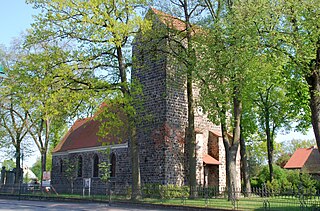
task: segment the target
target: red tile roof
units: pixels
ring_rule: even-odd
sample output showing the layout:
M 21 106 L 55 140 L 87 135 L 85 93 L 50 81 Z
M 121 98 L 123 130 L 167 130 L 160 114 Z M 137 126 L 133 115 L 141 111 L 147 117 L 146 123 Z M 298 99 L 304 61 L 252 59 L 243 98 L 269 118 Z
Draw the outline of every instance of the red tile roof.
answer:
M 297 149 L 288 161 L 284 167 L 286 169 L 301 169 L 305 164 L 311 154 L 313 150 L 319 150 L 312 147 L 310 148 L 301 148 Z
M 221 131 L 216 130 L 212 130 L 212 132 L 210 129 L 210 134 L 211 132 L 214 136 L 218 137 L 222 137 L 222 135 Z M 232 139 L 233 136 L 232 135 L 228 133 L 228 138 Z
M 156 14 L 160 21 L 170 29 L 176 30 L 179 31 L 186 31 L 186 25 L 185 21 L 161 11 L 151 7 L 151 12 L 152 10 L 154 14 Z M 191 34 L 194 35 L 195 33 L 202 32 L 203 34 L 203 29 L 196 25 L 191 25 L 191 30 L 192 30 Z
M 151 7 L 151 9 L 159 18 L 161 22 L 165 24 L 168 28 L 180 31 L 182 31 L 186 30 L 186 26 L 185 22 L 178 18 L 163 12 Z
M 103 103 L 100 107 L 99 111 L 93 117 L 82 119 L 77 120 L 69 130 L 58 145 L 54 148 L 53 152 L 62 152 L 70 150 L 80 149 L 85 148 L 96 147 L 100 146 L 104 143 L 109 143 L 111 144 L 123 142 L 128 138 L 124 136 L 127 134 L 124 132 L 120 135 L 124 137 L 117 137 L 112 134 L 108 134 L 106 137 L 102 138 L 98 136 L 99 128 L 101 124 L 101 121 L 95 119 L 102 112 L 102 108 L 107 105 Z M 122 118 L 121 116 L 120 114 L 120 118 Z
M 90 118 L 86 118 L 84 119 L 79 119 L 75 121 L 75 122 L 65 135 L 62 139 L 53 150 L 53 152 L 64 151 L 63 149 L 62 151 L 62 148 L 67 139 L 73 132 L 73 131 L 77 130 L 80 126 L 84 125 L 87 121 L 90 121 Z
M 222 135 L 221 131 L 213 130 L 215 131 L 210 131 L 213 135 L 218 137 L 222 137 Z
M 217 160 L 211 156 L 207 154 L 204 154 L 203 161 L 205 164 L 220 165 L 221 163 Z

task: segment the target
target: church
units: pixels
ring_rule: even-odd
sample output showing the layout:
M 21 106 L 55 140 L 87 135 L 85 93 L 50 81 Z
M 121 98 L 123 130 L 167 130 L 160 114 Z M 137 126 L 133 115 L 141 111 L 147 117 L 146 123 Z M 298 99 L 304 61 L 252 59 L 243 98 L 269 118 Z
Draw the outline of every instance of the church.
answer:
M 143 95 L 143 109 L 136 108 L 140 116 L 148 116 L 152 118 L 136 124 L 140 167 L 141 184 L 160 184 L 164 185 L 171 184 L 183 186 L 187 184 L 188 169 L 186 159 L 185 135 L 187 124 L 187 108 L 186 78 L 180 71 L 180 66 L 172 55 L 158 49 L 155 50 L 143 41 L 141 37 L 137 36 L 133 46 L 133 56 L 137 64 L 133 67 L 131 77 L 141 84 Z M 125 136 L 120 138 L 110 132 L 103 142 L 109 144 L 103 145 L 97 134 L 99 130 L 100 122 L 94 117 L 77 120 L 54 150 L 52 156 L 52 162 L 51 185 L 59 192 L 64 192 L 70 185 L 76 190 L 82 190 L 85 181 L 90 180 L 91 193 L 106 185 L 101 179 L 101 172 L 99 168 L 99 163 L 107 161 L 110 165 L 110 171 L 111 181 L 115 190 L 120 190 L 130 186 L 131 182 L 131 164 L 129 142 Z M 226 162 L 224 145 L 221 135 L 220 127 L 210 122 L 200 107 L 195 107 L 195 113 L 197 176 L 197 185 L 205 187 L 215 187 L 222 191 L 226 186 Z M 178 19 L 155 9 L 151 8 L 145 18 L 150 19 L 153 25 L 153 29 L 168 33 L 168 38 L 172 30 L 182 30 L 184 23 Z M 160 39 L 155 40 L 149 39 L 150 46 L 168 49 L 169 38 Z M 240 189 L 241 185 L 240 176 L 240 152 L 237 156 L 237 180 L 235 184 L 235 189 Z M 199 90 L 194 85 L 194 97 L 196 102 Z M 106 154 L 106 148 L 110 148 L 110 152 Z

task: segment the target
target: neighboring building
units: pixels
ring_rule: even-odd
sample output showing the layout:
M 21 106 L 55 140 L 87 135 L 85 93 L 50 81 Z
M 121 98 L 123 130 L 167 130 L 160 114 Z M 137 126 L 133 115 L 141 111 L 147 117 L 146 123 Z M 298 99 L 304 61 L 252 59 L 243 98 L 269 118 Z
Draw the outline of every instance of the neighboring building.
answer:
M 297 149 L 288 161 L 284 167 L 286 169 L 297 169 L 310 174 L 314 176 L 315 178 L 320 179 L 320 155 L 319 150 L 315 147 L 312 147 L 308 148 L 301 148 Z
M 132 71 L 132 78 L 140 82 L 143 93 L 143 109 L 136 108 L 142 122 L 137 125 L 137 136 L 139 152 L 141 179 L 142 184 L 169 184 L 184 185 L 188 184 L 188 178 L 187 151 L 185 145 L 185 133 L 187 125 L 187 112 L 186 77 L 182 73 L 176 59 L 168 54 L 161 52 L 161 48 L 167 48 L 170 42 L 168 38 L 160 40 L 153 39 L 146 41 L 138 36 L 133 47 L 133 53 L 136 63 Z M 118 144 L 112 145 L 111 157 L 105 157 L 99 150 L 104 147 L 98 141 L 97 133 L 100 122 L 90 119 L 78 120 L 67 133 L 65 137 L 53 152 L 52 177 L 52 185 L 70 184 L 64 175 L 65 167 L 62 163 L 64 159 L 76 160 L 81 169 L 74 184 L 82 188 L 84 178 L 92 178 L 94 188 L 103 186 L 99 178 L 99 172 L 95 174 L 96 164 L 102 161 L 111 159 L 113 182 L 118 187 L 125 187 L 131 183 L 131 173 L 130 154 L 127 139 Z M 219 127 L 210 122 L 199 106 L 195 111 L 197 171 L 197 181 L 200 186 L 215 186 L 221 190 L 226 187 L 226 166 L 225 151 Z M 151 8 L 145 18 L 152 20 L 154 30 L 161 30 L 169 34 L 171 30 L 183 30 L 184 23 L 178 19 Z M 237 180 L 234 187 L 240 190 L 240 152 L 237 156 Z M 194 89 L 195 101 L 199 94 L 195 84 Z M 105 140 L 110 144 L 116 140 Z M 158 49 L 153 49 L 155 42 Z

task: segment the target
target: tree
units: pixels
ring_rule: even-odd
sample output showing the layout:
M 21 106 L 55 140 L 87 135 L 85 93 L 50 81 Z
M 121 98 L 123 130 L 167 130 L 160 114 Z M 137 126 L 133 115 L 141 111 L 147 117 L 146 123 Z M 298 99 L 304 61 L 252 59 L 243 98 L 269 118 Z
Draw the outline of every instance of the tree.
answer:
M 0 127 L 3 132 L 3 139 L 6 144 L 10 143 L 14 147 L 15 151 L 15 164 L 16 168 L 15 177 L 15 183 L 19 183 L 22 179 L 21 162 L 21 147 L 22 141 L 26 138 L 28 131 L 27 123 L 28 119 L 27 110 L 22 107 L 21 103 L 22 99 L 21 95 L 17 94 L 17 89 L 15 89 L 15 86 L 20 86 L 19 82 L 14 80 L 14 71 L 12 70 L 14 62 L 13 57 L 16 55 L 10 55 L 9 51 L 5 57 L 6 61 L 2 61 L 6 64 L 5 70 L 7 77 L 1 85 L 0 90 Z
M 287 153 L 292 155 L 298 148 L 309 148 L 315 145 L 314 140 L 295 139 L 292 139 L 287 141 L 282 142 L 282 145 L 283 151 Z
M 42 172 L 41 163 L 41 159 L 39 158 L 37 158 L 36 162 L 33 164 L 31 168 L 32 172 L 34 172 L 34 174 L 35 174 L 37 178 L 41 178 L 41 170 Z
M 241 165 L 241 169 L 242 187 L 242 192 L 243 192 L 245 197 L 248 197 L 251 190 L 250 176 L 249 167 L 248 155 L 246 147 L 246 142 L 243 136 L 242 128 L 241 127 L 240 142 L 240 149 Z
M 318 29 L 320 23 L 316 20 L 319 18 L 319 2 L 317 1 L 310 0 L 298 2 L 291 0 L 287 1 L 263 1 L 261 8 L 263 11 L 264 17 L 258 17 L 264 20 L 261 24 L 257 25 L 257 30 L 262 39 L 265 47 L 281 53 L 288 57 L 290 60 L 287 65 L 290 74 L 285 75 L 286 80 L 295 79 L 295 87 L 300 94 L 298 99 L 301 106 L 309 105 L 311 113 L 311 121 L 318 147 L 320 146 L 320 106 L 320 99 L 319 95 L 320 87 L 320 68 L 320 50 L 319 45 L 320 41 L 319 37 L 320 33 Z M 309 112 L 305 111 L 307 116 Z
M 91 79 L 96 79 L 91 82 L 80 77 L 71 79 L 81 84 L 85 84 L 89 87 L 96 90 L 120 90 L 127 103 L 132 104 L 131 88 L 129 84 L 128 72 L 131 65 L 131 60 L 128 48 L 132 40 L 132 37 L 139 28 L 143 30 L 147 24 L 146 24 L 137 13 L 136 7 L 143 5 L 146 2 L 142 0 L 134 1 L 111 1 L 107 2 L 99 1 L 71 1 L 67 2 L 63 1 L 47 1 L 29 0 L 28 2 L 39 8 L 43 9 L 45 13 L 38 16 L 37 23 L 33 25 L 33 31 L 35 35 L 32 39 L 38 42 L 54 39 L 64 39 L 75 43 L 73 54 L 73 63 L 77 64 L 77 69 L 84 71 L 84 75 L 92 75 Z M 134 123 L 135 119 L 134 114 L 130 108 L 127 114 L 130 122 L 130 142 L 132 161 L 132 174 L 133 178 L 132 185 L 132 199 L 136 199 L 141 195 L 140 190 L 140 178 L 139 161 Z
M 71 192 L 73 195 L 74 191 L 74 181 L 77 177 L 77 170 L 76 172 L 77 166 L 73 160 L 68 159 L 64 159 L 63 162 L 63 163 L 65 167 L 64 175 L 70 183 L 71 187 Z
M 4 107 L 6 106 L 1 106 L 1 111 L 5 111 L 0 113 L 0 121 L 1 125 L 5 128 L 6 132 L 8 135 L 7 137 L 15 149 L 16 166 L 15 179 L 15 183 L 19 183 L 21 180 L 23 175 L 21 175 L 22 171 L 19 170 L 23 167 L 21 167 L 21 144 L 24 139 L 26 136 L 28 131 L 26 125 L 27 118 L 27 114 L 25 111 L 21 114 L 18 110 L 13 108 L 13 102 L 11 102 L 9 108 Z
M 20 97 L 21 107 L 25 110 L 25 114 L 28 120 L 26 125 L 29 133 L 40 153 L 41 157 L 41 167 L 42 169 L 40 178 L 42 182 L 42 173 L 47 170 L 46 166 L 47 154 L 50 142 L 53 141 L 55 131 L 59 131 L 64 126 L 63 124 L 66 120 L 78 107 L 81 102 L 86 96 L 84 93 L 76 92 L 69 89 L 74 89 L 81 88 L 81 86 L 73 86 L 68 80 L 61 80 L 61 75 L 72 78 L 73 74 L 68 65 L 64 64 L 70 54 L 55 43 L 55 45 L 49 43 L 44 45 L 23 46 L 21 50 L 25 52 L 15 64 L 12 72 L 15 83 L 14 88 Z
M 267 153 L 269 169 L 269 181 L 272 181 L 273 176 L 274 148 L 274 140 L 277 133 L 281 128 L 290 129 L 292 121 L 298 121 L 298 116 L 300 115 L 301 109 L 294 104 L 290 97 L 290 90 L 287 83 L 284 82 L 282 74 L 284 71 L 282 67 L 284 63 L 280 55 L 278 55 L 276 59 L 272 58 L 266 58 L 264 54 L 262 54 L 259 59 L 256 73 L 251 82 L 250 88 L 247 91 L 246 99 L 251 108 L 248 112 L 253 112 L 254 119 L 256 120 L 258 126 L 258 130 L 261 135 L 261 138 L 267 142 Z
M 16 164 L 15 163 L 13 160 L 4 160 L 2 163 L 2 167 L 5 167 L 7 171 L 8 170 L 15 168 Z
M 240 125 L 242 113 L 243 97 L 243 89 L 248 83 L 247 79 L 249 75 L 254 74 L 254 70 L 251 69 L 251 61 L 254 57 L 256 52 L 255 48 L 257 41 L 257 37 L 254 32 L 251 17 L 244 13 L 246 7 L 239 2 L 235 1 L 218 1 L 217 4 L 212 1 L 204 1 L 209 9 L 208 24 L 208 32 L 199 39 L 199 56 L 201 60 L 197 69 L 202 71 L 197 72 L 200 82 L 201 105 L 203 106 L 211 121 L 220 124 L 226 156 L 226 170 L 228 194 L 228 198 L 231 199 L 232 190 L 236 185 L 236 160 L 238 149 L 240 142 Z
M 103 181 L 106 185 L 107 189 L 106 190 L 106 194 L 108 193 L 108 189 L 111 190 L 111 187 L 107 185 L 109 184 L 111 175 L 109 174 L 111 173 L 110 168 L 111 165 L 110 160 L 108 161 L 104 161 L 100 163 L 99 164 L 100 175 L 101 181 Z M 110 158 L 110 147 L 109 147 L 104 151 L 102 153 L 108 158 Z M 109 198 L 109 200 L 111 196 L 109 191 Z

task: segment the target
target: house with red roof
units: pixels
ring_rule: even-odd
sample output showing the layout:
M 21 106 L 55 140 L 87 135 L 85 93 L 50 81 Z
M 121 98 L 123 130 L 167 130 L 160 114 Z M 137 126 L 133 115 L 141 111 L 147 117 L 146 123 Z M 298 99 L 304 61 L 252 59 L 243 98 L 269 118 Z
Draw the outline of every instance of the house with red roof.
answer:
M 315 147 L 312 147 L 308 148 L 301 148 L 297 149 L 288 161 L 284 167 L 286 169 L 297 169 L 302 171 L 313 175 L 319 178 L 320 180 L 320 155 L 319 150 Z
M 143 95 L 138 97 L 142 99 L 142 107 L 137 108 L 137 115 L 141 117 L 150 117 L 137 122 L 136 129 L 138 143 L 141 184 L 161 184 L 188 185 L 188 177 L 187 149 L 185 141 L 187 122 L 187 115 L 186 76 L 180 73 L 182 65 L 178 65 L 176 59 L 166 53 L 170 44 L 169 36 L 180 36 L 174 31 L 184 31 L 185 23 L 179 19 L 152 8 L 151 8 L 145 18 L 152 21 L 152 30 L 167 35 L 162 37 L 150 36 L 146 39 L 142 38 L 145 34 L 136 37 L 133 47 L 133 53 L 135 63 L 131 77 L 141 84 Z M 105 131 L 108 135 L 102 139 L 98 135 L 101 122 L 94 118 L 87 118 L 81 120 L 77 120 L 67 133 L 58 146 L 54 149 L 52 163 L 52 184 L 56 189 L 69 187 L 71 182 L 81 191 L 85 181 L 90 180 L 92 189 L 97 191 L 100 189 L 105 190 L 105 184 L 101 181 L 99 163 L 105 161 L 111 163 L 111 181 L 116 190 L 126 189 L 131 182 L 131 170 L 130 151 L 127 146 L 131 144 L 126 136 L 125 127 L 122 132 L 115 134 L 113 130 Z M 197 173 L 197 185 L 216 187 L 223 191 L 226 186 L 226 157 L 220 127 L 211 122 L 201 108 L 197 106 L 195 113 Z M 74 170 L 76 174 L 72 181 L 68 180 L 66 173 L 68 167 L 65 160 L 70 160 L 76 164 Z M 240 175 L 240 152 L 237 156 L 237 179 L 234 185 L 237 190 L 241 188 Z M 194 95 L 196 101 L 199 90 L 194 86 Z M 107 148 L 111 149 L 109 155 L 104 155 L 103 150 Z

